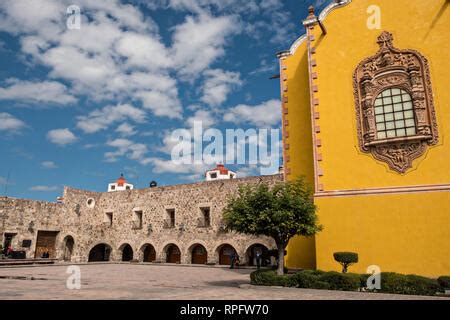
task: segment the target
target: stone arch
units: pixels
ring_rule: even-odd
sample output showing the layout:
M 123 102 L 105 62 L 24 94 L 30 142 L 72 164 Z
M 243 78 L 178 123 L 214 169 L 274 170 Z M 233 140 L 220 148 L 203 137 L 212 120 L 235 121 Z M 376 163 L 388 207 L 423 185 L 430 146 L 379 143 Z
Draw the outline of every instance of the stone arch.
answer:
M 257 264 L 256 256 L 258 251 L 261 255 L 261 262 L 260 262 L 262 266 L 266 266 L 271 263 L 270 262 L 270 258 L 269 251 L 270 246 L 268 246 L 262 241 L 256 241 L 247 246 L 246 250 L 245 251 L 245 260 L 247 265 L 252 266 L 256 266 Z
M 140 247 L 139 252 L 139 261 L 144 262 L 154 262 L 156 259 L 156 250 L 154 245 L 150 243 L 145 243 Z
M 230 265 L 231 261 L 231 256 L 234 250 L 234 254 L 238 254 L 238 252 L 236 248 L 236 246 L 234 246 L 228 242 L 225 242 L 216 247 L 215 253 L 217 264 L 222 265 Z
M 128 243 L 123 243 L 118 249 L 118 251 L 120 254 L 121 261 L 129 261 L 133 260 L 134 252 L 132 246 Z
M 171 263 L 181 263 L 181 258 L 182 260 L 180 247 L 177 243 L 173 242 L 170 242 L 163 247 L 161 257 L 164 262 Z
M 208 251 L 206 245 L 205 245 L 200 242 L 196 242 L 189 246 L 189 247 L 186 255 L 189 260 L 188 263 L 195 264 L 206 264 L 208 261 Z
M 62 260 L 65 261 L 69 262 L 72 260 L 72 256 L 74 252 L 75 243 L 74 238 L 72 235 L 66 235 L 63 240 L 62 243 Z
M 88 262 L 105 261 L 110 261 L 112 251 L 112 247 L 108 244 L 103 242 L 95 244 L 95 245 L 90 249 L 88 257 Z

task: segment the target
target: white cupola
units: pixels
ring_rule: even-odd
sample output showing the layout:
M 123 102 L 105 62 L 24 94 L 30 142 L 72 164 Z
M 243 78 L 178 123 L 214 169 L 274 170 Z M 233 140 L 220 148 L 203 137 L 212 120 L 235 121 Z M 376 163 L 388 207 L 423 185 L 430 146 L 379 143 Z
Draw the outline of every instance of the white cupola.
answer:
M 225 168 L 223 164 L 218 164 L 214 169 L 206 171 L 205 176 L 205 180 L 207 181 L 211 181 L 228 179 L 232 179 L 236 178 L 236 173 L 226 168 Z
M 117 179 L 115 183 L 112 183 L 108 184 L 108 192 L 121 191 L 127 190 L 131 190 L 133 189 L 133 185 L 127 182 L 122 173 L 121 176 Z

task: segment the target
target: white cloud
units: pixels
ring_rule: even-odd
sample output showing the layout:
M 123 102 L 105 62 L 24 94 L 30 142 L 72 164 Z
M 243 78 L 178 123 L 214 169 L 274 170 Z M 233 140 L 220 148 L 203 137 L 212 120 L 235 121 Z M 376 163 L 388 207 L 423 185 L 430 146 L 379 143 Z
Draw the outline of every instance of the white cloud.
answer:
M 36 103 L 67 104 L 73 103 L 77 101 L 75 97 L 68 93 L 67 87 L 59 82 L 53 81 L 34 82 L 16 79 L 9 79 L 5 82 L 9 85 L 6 87 L 0 87 L 0 99 L 9 100 L 22 100 L 28 102 Z
M 6 131 L 18 133 L 17 132 L 26 127 L 25 123 L 21 120 L 16 118 L 10 114 L 9 113 L 1 112 L 0 115 L 0 131 Z
M 47 139 L 51 142 L 58 145 L 62 146 L 73 143 L 77 140 L 76 136 L 67 128 L 63 128 L 65 129 L 56 129 L 52 130 L 47 133 Z
M 226 71 L 219 69 L 213 69 L 211 70 L 207 70 L 203 73 L 206 79 L 203 85 L 202 89 L 203 95 L 201 99 L 202 101 L 211 106 L 218 106 L 225 102 L 229 93 L 232 89 L 234 87 L 242 85 L 242 81 L 240 79 L 240 74 L 236 72 L 232 72 Z
M 184 23 L 176 26 L 174 29 L 173 44 L 172 48 L 174 61 L 181 75 L 189 77 L 197 77 L 200 72 L 206 69 L 218 58 L 225 54 L 224 46 L 228 37 L 233 34 L 240 32 L 240 26 L 235 16 L 230 16 L 212 17 L 206 14 L 202 14 L 195 17 L 191 16 L 187 16 Z
M 236 106 L 227 111 L 227 112 L 224 116 L 224 120 L 230 122 L 241 123 L 245 122 L 257 125 L 258 126 L 272 126 L 278 124 L 281 119 L 281 104 L 279 100 L 273 99 L 274 100 L 269 100 L 258 105 L 253 106 L 242 104 Z
M 120 135 L 125 136 L 130 136 L 136 134 L 137 132 L 133 126 L 127 123 L 121 123 L 123 124 L 119 125 L 115 131 L 119 133 Z
M 78 116 L 77 119 L 78 121 L 76 126 L 80 129 L 87 133 L 94 133 L 106 129 L 110 125 L 117 122 L 129 119 L 134 121 L 138 123 L 142 123 L 146 121 L 146 117 L 145 112 L 139 109 L 128 104 L 119 104 L 115 106 L 107 106 L 101 109 L 98 109 L 91 112 L 86 116 Z
M 58 186 L 50 186 L 42 185 L 38 185 L 36 186 L 32 186 L 30 189 L 31 191 L 46 192 L 56 191 L 60 189 L 59 188 Z
M 148 150 L 146 145 L 140 143 L 136 143 L 130 140 L 122 138 L 118 138 L 120 139 L 111 140 L 106 143 L 108 146 L 116 148 L 116 151 L 111 152 L 107 152 L 104 154 L 105 162 L 116 162 L 119 157 L 125 156 L 131 160 L 142 161 L 144 157 Z
M 216 121 L 213 117 L 211 111 L 205 110 L 197 110 L 194 115 L 188 118 L 186 122 L 186 123 L 191 131 L 192 130 L 194 126 L 194 122 L 199 121 L 202 123 L 203 130 L 204 130 L 210 127 L 216 123 Z
M 42 163 L 41 161 L 41 166 L 46 169 L 55 169 L 59 167 L 54 163 L 56 162 L 50 161 L 43 161 Z

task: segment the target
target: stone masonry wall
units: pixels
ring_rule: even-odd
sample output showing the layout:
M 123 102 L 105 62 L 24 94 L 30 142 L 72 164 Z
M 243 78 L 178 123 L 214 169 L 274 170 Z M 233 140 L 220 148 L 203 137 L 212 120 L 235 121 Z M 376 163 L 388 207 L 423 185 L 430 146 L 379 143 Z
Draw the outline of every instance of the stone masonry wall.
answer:
M 50 203 L 38 201 L 0 197 L 0 228 L 1 244 L 5 233 L 17 233 L 13 240 L 13 249 L 26 251 L 28 258 L 34 258 L 38 230 L 59 232 L 56 239 L 56 253 L 58 259 L 63 259 L 66 239 L 70 235 L 74 240 L 71 262 L 84 262 L 88 260 L 89 252 L 96 244 L 105 243 L 112 248 L 111 261 L 120 261 L 122 257 L 122 250 L 125 244 L 129 244 L 133 250 L 133 259 L 143 260 L 143 245 L 150 244 L 155 248 L 157 261 L 164 261 L 168 244 L 176 244 L 181 252 L 181 263 L 190 263 L 193 244 L 201 244 L 206 248 L 208 255 L 208 263 L 218 263 L 219 249 L 224 243 L 234 247 L 242 262 L 246 262 L 246 251 L 252 244 L 261 244 L 270 249 L 276 248 L 274 242 L 271 238 L 222 232 L 222 211 L 227 201 L 228 196 L 236 193 L 238 187 L 243 184 L 264 182 L 269 184 L 282 179 L 281 175 L 266 176 L 214 181 L 113 192 L 93 192 L 64 187 L 63 203 Z M 202 227 L 202 213 L 200 208 L 209 207 L 211 219 L 210 227 Z M 167 209 L 175 209 L 175 228 L 165 228 L 165 222 L 168 218 Z M 23 239 L 32 239 L 31 248 L 20 248 Z M 135 212 L 142 212 L 142 227 L 137 226 Z M 113 218 L 112 226 L 107 221 L 106 213 L 112 213 Z

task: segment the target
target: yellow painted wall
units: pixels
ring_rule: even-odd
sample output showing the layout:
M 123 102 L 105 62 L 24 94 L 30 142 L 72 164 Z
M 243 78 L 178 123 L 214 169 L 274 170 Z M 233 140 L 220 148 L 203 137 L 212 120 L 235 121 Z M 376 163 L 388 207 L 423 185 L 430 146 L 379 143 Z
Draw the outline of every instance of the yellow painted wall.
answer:
M 318 75 L 317 83 L 319 90 L 317 95 L 321 117 L 318 123 L 321 129 L 319 136 L 323 146 L 321 150 L 324 160 L 321 166 L 325 174 L 320 180 L 326 190 L 334 190 L 427 184 L 450 183 L 450 160 L 450 147 L 444 145 L 446 137 L 450 136 L 450 95 L 449 84 L 450 62 L 447 55 L 450 51 L 450 2 L 445 0 L 357 0 L 344 7 L 332 11 L 324 22 L 328 32 L 324 37 L 318 27 L 314 28 L 317 41 L 313 42 L 317 52 L 314 56 L 317 62 L 316 71 Z M 377 38 L 384 29 L 394 35 L 394 46 L 401 49 L 409 48 L 417 50 L 429 60 L 434 100 L 440 140 L 439 145 L 429 148 L 426 154 L 413 162 L 413 168 L 403 175 L 389 169 L 384 162 L 377 161 L 369 154 L 363 153 L 359 150 L 356 132 L 355 105 L 353 91 L 352 75 L 357 65 L 364 59 L 375 54 L 378 50 Z M 381 10 L 381 30 L 369 30 L 366 25 L 369 15 L 365 12 L 370 5 L 378 5 Z
M 291 174 L 286 177 L 289 180 L 298 176 L 304 176 L 309 184 L 313 184 L 314 178 L 312 140 L 310 115 L 308 59 L 306 48 L 306 41 L 297 49 L 297 54 L 289 59 L 285 60 L 286 67 L 289 72 L 285 72 L 288 78 L 286 82 L 281 79 L 283 85 L 288 84 L 289 97 L 286 93 L 283 95 L 288 96 L 289 102 L 285 105 L 288 109 L 288 113 L 283 116 L 283 120 L 287 120 L 289 124 L 287 128 L 289 135 L 284 142 L 293 146 L 296 152 L 290 152 L 291 148 L 285 152 L 290 157 L 290 161 L 284 163 L 285 169 L 289 169 Z M 315 245 L 315 237 L 297 237 L 291 240 L 287 249 L 286 264 L 288 268 L 316 268 Z M 294 131 L 289 128 L 296 128 Z
M 317 198 L 316 202 L 320 209 L 320 218 L 325 227 L 324 231 L 317 235 L 317 268 L 323 270 L 333 270 L 340 271 L 341 267 L 333 258 L 333 253 L 339 251 L 350 251 L 359 253 L 359 262 L 350 268 L 351 272 L 365 273 L 368 265 L 378 265 L 382 271 L 393 271 L 405 274 L 417 274 L 434 277 L 442 275 L 450 275 L 450 227 L 449 223 L 450 203 L 450 192 L 422 192 L 420 193 L 359 196 L 353 196 L 330 198 Z
M 315 82 L 319 90 L 315 95 L 319 100 L 320 119 L 317 124 L 321 131 L 318 136 L 322 143 L 320 151 L 324 157 L 320 164 L 324 174 L 318 181 L 324 185 L 325 191 L 336 190 L 442 184 L 450 184 L 450 143 L 445 139 L 450 133 L 450 58 L 450 2 L 445 0 L 354 0 L 349 5 L 332 11 L 323 23 L 329 32 L 324 37 L 318 25 L 314 31 L 316 52 L 314 56 L 318 78 Z M 394 194 L 316 198 L 320 223 L 324 225 L 324 230 L 308 243 L 304 238 L 293 239 L 288 247 L 287 267 L 305 267 L 315 264 L 319 269 L 339 270 L 339 265 L 333 260 L 332 252 L 346 250 L 359 252 L 360 262 L 352 271 L 363 272 L 369 264 L 378 264 L 384 270 L 435 276 L 450 273 L 449 255 L 450 251 L 450 192 L 429 192 L 424 193 Z M 358 145 L 352 77 L 354 70 L 360 61 L 375 54 L 378 50 L 377 37 L 384 29 L 394 35 L 394 46 L 400 49 L 416 49 L 429 60 L 440 143 L 428 149 L 427 153 L 413 162 L 413 168 L 402 174 L 390 170 L 387 165 L 360 151 Z M 305 175 L 313 182 L 312 144 L 307 60 L 305 43 L 291 56 L 285 58 L 288 92 L 284 94 L 288 99 L 288 125 L 289 137 L 283 140 L 290 145 L 286 153 L 291 159 L 285 166 L 292 169 L 288 179 L 300 175 Z M 366 11 L 370 5 L 378 5 L 381 9 L 381 30 L 369 30 L 366 25 L 369 15 Z M 314 246 L 317 254 L 304 256 Z

